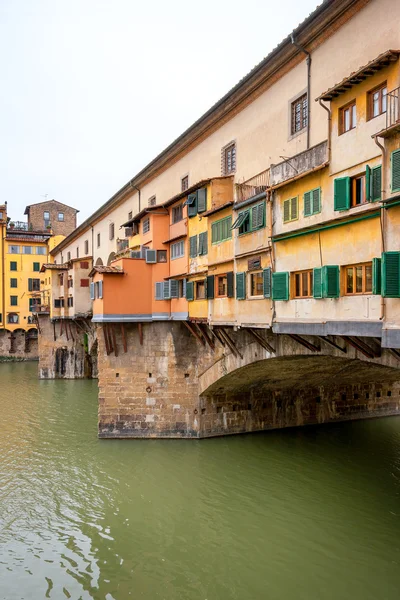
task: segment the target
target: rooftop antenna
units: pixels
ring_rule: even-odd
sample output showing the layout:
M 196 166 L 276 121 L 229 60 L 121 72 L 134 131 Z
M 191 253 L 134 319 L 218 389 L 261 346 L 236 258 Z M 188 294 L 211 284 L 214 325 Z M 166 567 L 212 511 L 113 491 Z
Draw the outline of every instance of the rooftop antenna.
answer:
M 47 200 L 48 194 L 47 193 L 43 195 L 40 196 L 42 197 L 46 198 L 44 199 Z

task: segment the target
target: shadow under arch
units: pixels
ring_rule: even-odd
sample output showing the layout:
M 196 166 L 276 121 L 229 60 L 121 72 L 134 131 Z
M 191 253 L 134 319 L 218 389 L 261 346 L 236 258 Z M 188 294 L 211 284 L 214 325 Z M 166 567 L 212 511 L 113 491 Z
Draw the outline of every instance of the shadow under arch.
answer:
M 393 367 L 353 358 L 322 355 L 317 356 L 303 355 L 286 356 L 262 359 L 237 368 L 222 376 L 220 366 L 216 364 L 208 370 L 207 377 L 202 384 L 200 375 L 200 395 L 204 397 L 220 396 L 226 394 L 245 394 L 255 389 L 259 392 L 308 388 L 331 387 L 362 383 L 384 382 L 386 383 L 400 381 L 400 368 Z
M 103 262 L 101 258 L 99 257 L 96 261 L 95 266 L 103 266 Z

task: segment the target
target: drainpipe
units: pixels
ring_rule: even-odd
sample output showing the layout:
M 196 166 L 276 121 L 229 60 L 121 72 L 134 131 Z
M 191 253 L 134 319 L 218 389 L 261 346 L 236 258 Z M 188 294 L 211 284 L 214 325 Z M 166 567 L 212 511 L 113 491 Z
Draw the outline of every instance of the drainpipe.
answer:
M 293 34 L 291 34 L 291 40 L 292 44 L 296 46 L 298 49 L 306 55 L 307 75 L 307 149 L 311 148 L 310 147 L 310 98 L 311 76 L 311 54 L 302 46 L 295 42 Z
M 91 229 L 92 247 L 92 263 L 93 268 L 95 266 L 94 253 L 94 229 L 92 224 Z
M 332 119 L 332 115 L 331 111 L 326 105 L 322 103 L 322 99 L 320 97 L 319 102 L 320 106 L 324 108 L 328 113 L 328 134 L 327 138 L 328 142 L 328 160 L 330 163 L 331 159 L 331 128 L 332 122 L 331 124 Z
M 131 180 L 130 183 L 131 187 L 137 191 L 138 193 L 139 207 L 138 211 L 140 214 L 141 210 L 141 191 L 138 187 L 133 185 Z
M 385 201 L 386 197 L 386 152 L 384 146 L 378 141 L 378 137 L 374 137 L 374 140 L 378 147 L 380 148 L 382 156 L 382 182 L 383 184 L 381 192 L 382 192 L 382 201 L 380 211 L 381 242 L 381 253 L 385 252 L 386 247 L 385 238 L 385 225 L 386 217 L 385 210 L 383 202 Z M 380 320 L 384 321 L 386 314 L 386 308 L 385 299 L 381 294 L 381 313 Z

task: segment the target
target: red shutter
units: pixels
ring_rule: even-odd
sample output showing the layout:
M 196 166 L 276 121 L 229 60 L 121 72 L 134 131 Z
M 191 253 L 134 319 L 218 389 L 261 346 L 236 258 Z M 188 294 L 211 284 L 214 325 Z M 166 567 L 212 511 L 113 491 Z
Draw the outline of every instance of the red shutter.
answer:
M 80 282 L 80 286 L 83 287 L 89 287 L 89 279 L 81 279 Z
M 89 267 L 89 263 L 86 261 L 82 261 L 84 262 L 80 262 L 80 268 L 83 269 L 88 269 Z

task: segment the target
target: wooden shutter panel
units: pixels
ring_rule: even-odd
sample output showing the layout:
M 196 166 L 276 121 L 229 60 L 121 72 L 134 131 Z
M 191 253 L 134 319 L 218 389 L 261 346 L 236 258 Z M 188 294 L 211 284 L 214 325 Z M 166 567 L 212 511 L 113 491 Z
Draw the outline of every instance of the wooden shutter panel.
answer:
M 315 214 L 319 213 L 321 210 L 321 190 L 322 189 L 318 188 L 313 190 L 312 195 L 312 213 Z
M 194 299 L 194 282 L 191 282 L 187 281 L 186 284 L 186 299 L 189 301 L 193 301 Z
M 178 298 L 179 296 L 179 285 L 178 280 L 170 280 L 170 297 L 173 298 Z
M 291 220 L 295 220 L 298 219 L 298 197 L 295 197 L 291 199 L 291 214 L 290 216 Z
M 206 211 L 207 207 L 207 190 L 206 188 L 202 188 L 197 191 L 197 209 L 198 213 L 201 213 Z
M 366 188 L 365 193 L 366 201 L 369 202 L 371 201 L 371 169 L 367 164 L 366 167 L 365 184 Z
M 163 282 L 156 282 L 155 285 L 155 299 L 158 300 L 162 300 L 163 298 Z
M 186 278 L 183 279 L 182 288 L 182 297 L 186 298 L 186 290 L 187 282 Z
M 392 298 L 396 298 L 400 297 L 400 252 L 396 251 L 391 251 L 389 252 L 384 252 L 382 255 L 382 296 Z
M 382 166 L 373 167 L 371 175 L 371 201 L 377 201 L 381 200 L 382 176 Z
M 338 298 L 340 294 L 339 277 L 339 268 L 336 264 L 322 267 L 322 282 L 323 298 Z
M 285 200 L 283 204 L 283 221 L 286 222 L 290 221 L 290 199 L 286 200 Z
M 395 151 L 391 155 L 391 188 L 392 192 L 396 191 L 400 191 L 400 149 Z
M 103 281 L 99 281 L 98 284 L 99 299 L 102 299 L 103 297 Z
M 289 300 L 289 272 L 278 272 L 272 274 L 272 300 L 282 301 Z
M 33 291 L 33 281 L 30 277 L 28 280 L 28 291 Z
M 215 291 L 215 279 L 214 275 L 211 275 L 206 277 L 206 298 L 209 299 L 214 299 Z
M 231 298 L 234 297 L 234 273 L 232 272 L 228 272 L 227 275 L 227 297 Z
M 211 233 L 212 243 L 215 243 L 220 240 L 218 240 L 218 223 L 212 223 L 211 229 Z
M 197 193 L 193 193 L 188 195 L 187 205 L 188 217 L 192 217 L 197 215 Z
M 236 273 L 236 298 L 239 300 L 243 300 L 246 298 L 246 294 L 245 277 L 246 276 L 245 272 L 240 272 Z
M 190 257 L 193 258 L 197 256 L 197 236 L 192 236 L 189 238 L 190 248 Z
M 323 297 L 322 288 L 322 268 L 314 268 L 313 271 L 313 297 L 316 298 L 321 298 Z
M 90 296 L 91 300 L 94 300 L 95 298 L 94 283 L 92 283 L 94 282 L 90 283 Z
M 350 177 L 343 177 L 334 179 L 334 210 L 339 211 L 346 210 L 350 208 Z
M 270 298 L 271 296 L 271 268 L 269 267 L 263 270 L 263 292 L 264 298 Z
M 304 194 L 303 198 L 304 204 L 304 216 L 310 216 L 312 213 L 312 192 L 310 191 L 305 193 Z
M 382 272 L 381 259 L 379 258 L 373 258 L 372 263 L 372 294 L 379 295 L 381 294 L 381 270 Z

